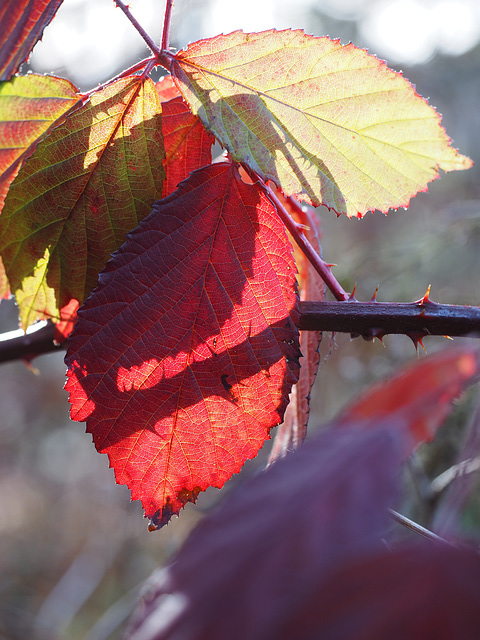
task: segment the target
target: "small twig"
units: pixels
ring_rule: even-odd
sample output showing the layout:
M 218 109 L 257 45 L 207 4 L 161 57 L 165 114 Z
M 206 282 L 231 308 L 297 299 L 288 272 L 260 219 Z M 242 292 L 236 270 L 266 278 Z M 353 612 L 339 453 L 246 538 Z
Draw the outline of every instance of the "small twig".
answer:
M 120 8 L 124 13 L 140 35 L 146 43 L 149 48 L 159 57 L 161 55 L 161 51 L 155 43 L 143 28 L 132 14 L 129 8 L 120 0 L 114 0 L 116 6 Z
M 167 0 L 164 20 L 162 40 L 161 47 L 162 50 L 169 50 L 169 35 L 171 16 L 173 5 L 173 0 Z
M 84 98 L 88 97 L 95 93 L 120 79 L 134 74 L 140 70 L 145 70 L 149 64 L 151 69 L 158 61 L 156 56 L 151 56 L 153 57 L 146 58 L 125 70 L 118 75 L 104 83 L 98 85 L 84 94 Z
M 432 541 L 437 542 L 451 546 L 455 547 L 455 545 L 426 528 L 413 521 L 401 514 L 389 508 L 389 512 L 395 521 L 405 527 L 411 531 L 416 533 Z

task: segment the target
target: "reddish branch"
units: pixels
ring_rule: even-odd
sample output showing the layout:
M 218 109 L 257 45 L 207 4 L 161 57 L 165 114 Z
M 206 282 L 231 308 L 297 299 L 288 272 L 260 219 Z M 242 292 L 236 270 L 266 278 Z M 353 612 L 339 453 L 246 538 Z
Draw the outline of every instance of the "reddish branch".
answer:
M 117 7 L 121 9 L 143 39 L 147 45 L 157 56 L 157 57 L 161 55 L 161 52 L 159 48 L 143 28 L 132 14 L 128 6 L 127 6 L 120 0 L 114 0 Z
M 431 301 L 426 295 L 422 300 L 412 303 L 348 302 L 300 302 L 300 330 L 330 331 L 362 336 L 366 339 L 381 338 L 387 334 L 404 334 L 410 336 L 415 343 L 420 342 L 427 335 L 444 335 L 459 337 L 480 337 L 480 307 L 438 304 Z M 29 361 L 36 356 L 56 351 L 62 348 L 54 343 L 54 325 L 50 323 L 36 331 L 19 337 L 8 339 L 0 337 L 0 362 L 22 359 Z
M 295 221 L 287 210 L 287 206 L 301 210 L 301 205 L 294 197 L 286 198 L 277 189 L 266 183 L 259 175 L 254 172 L 247 166 L 243 165 L 253 180 L 257 180 L 263 187 L 276 208 L 279 216 L 298 245 L 331 292 L 338 301 L 346 301 L 353 300 L 353 294 L 349 295 L 341 286 L 333 274 L 331 268 L 333 265 L 326 263 L 312 246 L 304 233 L 303 226 Z
M 169 46 L 169 35 L 171 15 L 172 10 L 173 6 L 173 0 L 167 0 L 164 20 L 162 40 L 161 49 L 164 50 L 168 50 Z

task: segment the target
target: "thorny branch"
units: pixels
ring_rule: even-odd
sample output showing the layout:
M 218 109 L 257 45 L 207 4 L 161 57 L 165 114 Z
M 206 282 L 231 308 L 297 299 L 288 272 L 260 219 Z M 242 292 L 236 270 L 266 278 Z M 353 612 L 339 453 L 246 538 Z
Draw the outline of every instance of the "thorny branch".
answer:
M 410 303 L 382 303 L 374 301 L 364 303 L 356 301 L 340 302 L 299 302 L 300 318 L 299 329 L 310 331 L 330 331 L 340 333 L 349 333 L 355 336 L 361 336 L 368 340 L 376 338 L 381 339 L 388 334 L 407 334 L 417 345 L 427 335 L 466 337 L 480 337 L 480 307 L 440 304 L 431 301 L 427 294 L 421 300 Z M 30 360 L 36 356 L 62 349 L 54 343 L 55 325 L 50 322 L 33 332 L 11 338 L 8 334 L 0 335 L 0 363 L 20 359 Z

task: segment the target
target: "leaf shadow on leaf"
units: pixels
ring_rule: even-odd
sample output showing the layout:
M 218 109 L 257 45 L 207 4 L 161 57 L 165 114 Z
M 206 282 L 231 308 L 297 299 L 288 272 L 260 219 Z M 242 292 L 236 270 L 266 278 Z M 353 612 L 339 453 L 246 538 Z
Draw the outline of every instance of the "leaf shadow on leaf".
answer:
M 254 135 L 260 143 L 264 145 L 265 153 L 260 157 L 251 157 L 239 158 L 230 144 L 227 148 L 234 158 L 240 161 L 244 161 L 252 168 L 265 178 L 273 180 L 281 190 L 286 178 L 275 168 L 281 163 L 284 172 L 288 172 L 298 183 L 298 192 L 291 189 L 285 189 L 286 195 L 297 195 L 315 206 L 325 203 L 327 207 L 331 207 L 333 202 L 338 213 L 345 211 L 347 206 L 343 195 L 331 172 L 320 158 L 315 158 L 315 165 L 310 162 L 311 153 L 288 128 L 286 121 L 279 122 L 266 104 L 267 96 L 260 96 L 256 94 L 241 93 L 230 97 L 224 101 L 239 120 L 238 114 L 248 113 L 253 128 L 249 133 Z M 289 138 L 285 139 L 281 128 L 287 133 Z M 276 162 L 272 164 L 272 156 L 276 158 Z M 319 188 L 318 181 L 322 181 Z M 268 146 L 264 144 L 268 140 Z
M 227 95 L 227 82 L 222 87 L 222 96 L 212 80 L 210 90 L 194 81 L 193 74 L 188 77 L 180 64 L 188 66 L 186 59 L 179 62 L 173 60 L 171 71 L 179 83 L 186 98 L 192 101 L 193 95 L 200 105 L 194 110 L 202 120 L 207 130 L 211 131 L 236 161 L 245 163 L 266 179 L 272 180 L 288 195 L 297 195 L 315 206 L 323 204 L 339 213 L 345 213 L 348 209 L 344 196 L 333 176 L 321 158 L 315 156 L 315 164 L 309 160 L 314 157 L 293 132 L 295 126 L 288 127 L 288 118 L 285 114 L 277 119 L 273 111 L 274 105 L 281 110 L 285 105 L 273 97 L 259 91 L 239 92 L 239 84 L 231 82 L 231 95 Z M 288 115 L 295 121 L 294 107 L 290 106 Z M 317 139 L 321 134 L 312 127 L 311 136 Z M 207 84 L 206 78 L 202 76 L 203 84 Z M 203 70 L 205 76 L 209 75 L 208 70 Z M 304 117 L 302 112 L 296 117 Z M 212 79 L 216 76 L 212 71 Z
M 131 234 L 100 275 L 99 284 L 80 311 L 66 359 L 69 370 L 68 387 L 74 420 L 86 420 L 98 451 L 108 453 L 118 481 L 129 485 L 134 499 L 141 497 L 147 515 L 160 527 L 188 501 L 193 501 L 206 486 L 220 486 L 250 458 L 257 454 L 271 427 L 280 422 L 292 384 L 297 380 L 299 355 L 296 307 L 289 309 L 282 294 L 279 309 L 256 307 L 259 290 L 265 288 L 262 260 L 271 259 L 259 240 L 283 228 L 274 209 L 262 210 L 264 220 L 260 226 L 256 207 L 272 205 L 258 190 L 242 182 L 230 165 L 224 162 L 200 169 L 183 182 L 175 193 L 156 204 L 152 212 Z M 290 249 L 291 294 L 295 302 L 293 260 Z M 269 283 L 272 290 L 285 292 L 285 288 Z M 209 195 L 206 186 L 220 191 Z
M 124 242 L 127 233 L 150 212 L 152 200 L 161 195 L 163 170 L 162 157 L 154 158 L 153 147 L 162 150 L 161 115 L 148 118 L 119 132 L 118 125 L 104 134 L 102 127 L 116 117 L 122 123 L 120 99 L 126 99 L 124 90 L 109 96 L 97 105 L 88 104 L 78 109 L 41 141 L 10 187 L 0 221 L 0 250 L 13 291 L 19 291 L 21 298 L 17 297 L 24 327 L 41 318 L 58 318 L 58 310 L 74 299 L 83 301 L 97 283 L 99 273 L 115 250 Z M 143 157 L 139 159 L 139 146 L 145 151 Z M 39 266 L 48 260 L 46 269 Z

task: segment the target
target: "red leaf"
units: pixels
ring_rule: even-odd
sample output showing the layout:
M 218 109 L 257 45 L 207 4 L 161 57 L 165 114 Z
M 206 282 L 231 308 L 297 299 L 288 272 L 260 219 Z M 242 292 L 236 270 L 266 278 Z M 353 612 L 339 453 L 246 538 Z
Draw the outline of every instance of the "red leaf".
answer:
M 128 640 L 164 640 L 174 638 L 185 640 L 224 640 L 229 637 L 252 640 L 280 638 L 283 620 L 299 608 L 315 586 L 324 581 L 332 568 L 382 548 L 389 521 L 387 508 L 392 506 L 395 498 L 401 446 L 393 429 L 383 428 L 373 434 L 351 430 L 332 430 L 319 434 L 300 450 L 278 461 L 264 473 L 255 477 L 204 519 L 190 536 L 176 558 L 166 570 L 152 579 L 147 597 L 134 613 Z M 300 637 L 294 633 L 291 639 Z
M 174 83 L 172 76 L 168 75 L 162 78 L 156 85 L 156 88 L 161 101 L 165 102 L 177 97 L 182 97 L 180 92 Z
M 478 639 L 480 624 L 480 559 L 474 550 L 463 550 L 431 544 L 381 554 L 343 566 L 316 589 L 290 613 L 290 620 L 283 620 L 280 633 L 274 636 L 276 640 L 331 638 L 342 640 L 401 640 L 417 638 L 424 640 Z M 264 640 L 274 637 L 266 634 Z
M 72 419 L 85 420 L 99 451 L 108 453 L 117 481 L 129 485 L 134 499 L 141 499 L 147 516 L 160 527 L 188 501 L 194 501 L 199 492 L 211 485 L 219 487 L 250 458 L 256 455 L 272 427 L 281 421 L 290 389 L 297 378 L 299 358 L 294 264 L 285 230 L 271 202 L 257 186 L 244 184 L 233 165 L 222 163 L 199 169 L 187 179 L 173 195 L 155 204 L 152 214 L 135 230 L 100 275 L 99 285 L 84 305 L 71 338 L 67 359 Z
M 42 36 L 44 28 L 49 24 L 63 0 L 5 0 L 0 7 L 0 81 L 7 80 L 17 72 L 22 63 L 26 61 L 34 46 Z
M 155 86 L 162 101 L 162 127 L 165 149 L 165 158 L 164 163 L 166 175 L 163 185 L 163 198 L 171 194 L 182 180 L 186 179 L 191 172 L 212 162 L 211 148 L 215 141 L 214 136 L 206 131 L 200 119 L 192 113 L 174 84 L 171 76 L 167 76 Z
M 423 441 L 431 441 L 449 412 L 451 403 L 468 386 L 478 378 L 480 364 L 478 351 L 469 346 L 461 348 L 446 350 L 426 358 L 407 367 L 388 380 L 372 387 L 359 399 L 343 412 L 336 422 L 341 426 L 356 423 L 368 429 L 374 427 L 378 421 L 394 414 L 408 420 L 410 439 L 405 451 L 408 456 Z
M 67 339 L 73 330 L 73 328 L 77 319 L 77 312 L 79 305 L 79 300 L 73 299 L 60 310 L 60 317 L 55 326 L 55 330 L 54 339 L 56 343 L 61 344 Z

